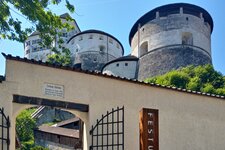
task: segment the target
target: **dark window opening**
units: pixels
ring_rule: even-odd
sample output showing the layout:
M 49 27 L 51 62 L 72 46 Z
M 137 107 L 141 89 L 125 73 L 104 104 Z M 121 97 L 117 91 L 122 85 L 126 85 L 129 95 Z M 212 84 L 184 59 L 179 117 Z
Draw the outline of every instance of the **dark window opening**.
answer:
M 125 63 L 125 66 L 128 66 L 128 63 Z
M 83 39 L 82 35 L 79 39 L 79 41 L 83 40 Z
M 93 39 L 93 35 L 91 35 L 90 34 L 89 39 Z
M 185 33 L 182 33 L 182 44 L 191 45 L 193 45 L 193 38 L 192 33 L 187 32 L 183 32 Z
M 30 52 L 29 48 L 27 51 L 26 49 L 26 54 L 30 53 Z
M 100 53 L 104 53 L 105 51 L 105 46 L 101 45 L 100 47 L 99 45 L 99 49 Z
M 148 51 L 148 42 L 147 41 L 143 43 L 142 43 L 140 47 L 140 56 L 141 56 L 145 55 Z
M 62 33 L 62 37 L 67 37 L 67 33 Z
M 101 36 L 100 35 L 99 40 L 103 40 L 103 36 Z
M 109 39 L 109 43 L 113 44 L 113 40 L 111 39 Z

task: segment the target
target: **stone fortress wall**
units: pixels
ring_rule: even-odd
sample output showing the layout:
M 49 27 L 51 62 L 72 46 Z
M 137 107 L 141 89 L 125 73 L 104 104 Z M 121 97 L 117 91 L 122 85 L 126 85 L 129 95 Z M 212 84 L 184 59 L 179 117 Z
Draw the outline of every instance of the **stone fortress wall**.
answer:
M 195 5 L 184 3 L 176 3 L 158 7 L 148 12 L 139 19 L 137 21 L 133 26 L 130 32 L 129 39 L 131 47 L 131 54 L 127 56 L 124 56 L 124 50 L 122 44 L 113 36 L 100 30 L 72 31 L 68 33 L 64 32 L 65 34 L 64 41 L 66 41 L 64 46 L 68 48 L 71 52 L 74 66 L 84 70 L 97 71 L 102 71 L 102 73 L 135 79 L 143 80 L 148 77 L 159 75 L 163 74 L 171 70 L 190 65 L 199 65 L 210 64 L 212 63 L 211 54 L 211 34 L 213 30 L 213 21 L 209 13 L 201 7 Z M 26 43 L 37 40 L 39 36 L 34 34 L 25 42 L 25 57 L 32 59 L 41 60 L 45 61 L 47 55 L 52 53 L 49 49 L 41 51 L 40 48 L 33 49 Z M 74 20 L 74 25 L 78 30 L 79 28 Z M 128 57 L 130 61 L 126 61 Z
M 138 79 L 142 80 L 150 76 L 154 76 L 158 75 L 163 74 L 171 70 L 176 69 L 190 65 L 198 65 L 211 64 L 211 33 L 213 28 L 213 24 L 210 16 L 206 11 L 199 7 L 194 5 L 188 4 L 178 3 L 180 4 L 172 4 L 159 7 L 149 12 L 140 18 L 135 24 L 131 31 L 130 36 L 130 41 L 132 50 L 131 54 L 139 57 L 139 66 Z M 138 29 L 134 29 L 138 25 Z
M 123 56 L 124 52 L 124 50 L 122 44 L 114 37 L 104 32 L 97 30 L 88 30 L 83 32 L 82 32 L 73 36 L 68 42 L 68 47 L 72 53 L 72 57 L 74 58 L 74 64 L 81 64 L 81 68 L 84 70 L 94 70 L 101 71 L 102 67 L 108 62 Z
M 192 38 L 192 42 L 188 43 L 188 41 L 186 44 L 193 45 L 197 47 L 199 47 L 203 49 L 210 54 L 211 54 L 211 29 L 209 25 L 209 24 L 204 22 L 204 18 L 198 18 L 198 17 L 187 14 L 172 14 L 166 17 L 159 17 L 151 21 L 144 25 L 140 28 L 140 47 L 141 47 L 140 51 L 144 49 L 143 45 L 146 41 L 148 44 L 148 52 L 153 51 L 154 49 L 170 45 L 181 44 L 185 44 L 184 43 L 182 43 L 182 37 L 190 35 Z M 132 50 L 131 54 L 137 56 L 138 56 L 138 31 L 133 38 L 132 41 L 131 46 Z M 145 53 L 144 52 L 140 52 L 140 56 L 141 56 Z

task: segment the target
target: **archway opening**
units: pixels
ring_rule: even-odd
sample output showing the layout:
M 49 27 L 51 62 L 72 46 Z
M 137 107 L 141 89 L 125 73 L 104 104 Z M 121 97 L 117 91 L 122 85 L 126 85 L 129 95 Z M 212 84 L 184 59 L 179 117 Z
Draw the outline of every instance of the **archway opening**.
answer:
M 182 35 L 182 44 L 187 45 L 193 45 L 193 38 L 192 33 L 187 32 L 183 32 Z
M 76 103 L 65 101 L 53 100 L 42 98 L 22 96 L 20 95 L 13 95 L 13 108 L 14 110 L 13 114 L 12 127 L 16 129 L 12 135 L 18 135 L 16 139 L 15 145 L 17 146 L 17 149 L 27 149 L 38 148 L 39 145 L 48 149 L 75 149 L 79 150 L 85 148 L 87 144 L 87 136 L 88 132 L 86 126 L 88 123 L 88 105 Z M 20 122 L 19 124 L 16 122 Z
M 144 55 L 148 52 L 148 42 L 147 41 L 143 43 L 142 43 L 140 47 L 140 57 Z
M 84 122 L 77 116 L 69 111 L 63 109 L 46 106 L 35 106 L 28 108 L 24 109 L 17 115 L 16 120 L 16 124 L 15 128 L 16 132 L 16 148 L 14 149 L 21 150 L 32 149 L 36 150 L 36 149 L 40 148 L 44 150 L 57 149 L 82 149 L 83 145 L 82 146 L 83 136 L 83 130 Z

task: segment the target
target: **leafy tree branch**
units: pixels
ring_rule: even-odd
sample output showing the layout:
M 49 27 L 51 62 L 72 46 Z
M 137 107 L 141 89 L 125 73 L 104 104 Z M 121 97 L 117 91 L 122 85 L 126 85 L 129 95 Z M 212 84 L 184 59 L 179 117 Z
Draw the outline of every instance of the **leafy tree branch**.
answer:
M 21 42 L 24 42 L 27 38 L 27 36 L 35 30 L 39 31 L 41 33 L 40 35 L 43 40 L 44 45 L 46 45 L 46 47 L 50 46 L 52 42 L 53 42 L 55 37 L 60 37 L 59 32 L 56 32 L 56 31 L 64 28 L 68 30 L 72 29 L 73 27 L 67 23 L 62 23 L 62 22 L 59 16 L 58 16 L 48 9 L 49 5 L 57 5 L 63 1 L 59 0 L 0 0 L 0 39 L 6 39 L 13 40 Z M 31 26 L 26 28 L 22 28 L 22 22 L 16 18 L 11 15 L 12 11 L 23 17 L 27 20 L 32 24 Z M 67 9 L 71 12 L 74 12 L 75 10 L 74 6 L 70 4 L 69 0 L 65 0 L 66 5 Z M 68 21 L 73 19 L 68 17 L 69 18 L 66 18 Z

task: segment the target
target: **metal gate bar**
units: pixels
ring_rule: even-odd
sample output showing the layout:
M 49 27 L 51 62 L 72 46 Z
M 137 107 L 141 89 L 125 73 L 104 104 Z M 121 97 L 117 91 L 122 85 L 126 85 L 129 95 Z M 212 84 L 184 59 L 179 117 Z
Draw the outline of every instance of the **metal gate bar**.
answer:
M 90 130 L 90 134 L 92 138 L 92 142 L 90 148 L 90 150 L 97 150 L 102 149 L 100 150 L 107 149 L 106 150 L 110 149 L 114 150 L 115 149 L 120 150 L 124 150 L 124 107 L 121 108 L 117 107 L 117 109 L 112 109 L 111 113 L 107 111 L 107 113 L 104 117 L 103 114 L 100 120 L 97 119 L 97 122 L 95 126 L 92 126 L 92 129 Z
M 0 107 L 0 113 L 2 120 L 1 118 L 1 122 L 0 126 L 1 130 L 2 133 L 0 137 L 1 143 L 1 149 L 4 150 L 5 147 L 3 146 L 8 145 L 6 146 L 7 150 L 9 150 L 10 139 L 9 138 L 9 129 L 10 125 L 9 116 L 7 118 L 6 115 L 4 113 L 4 108 L 1 109 Z M 7 133 L 6 132 L 6 137 L 4 136 L 5 132 L 4 133 L 5 129 Z M 5 143 L 7 144 L 4 144 Z

